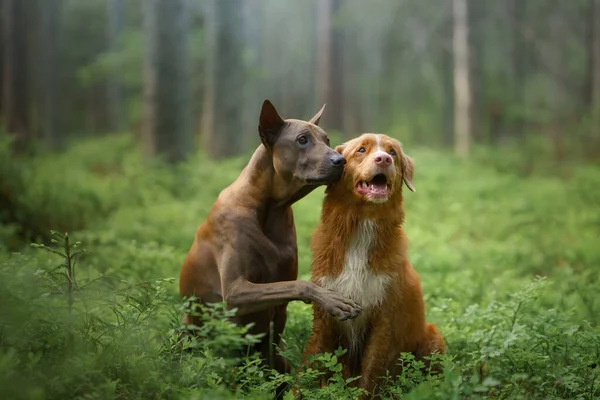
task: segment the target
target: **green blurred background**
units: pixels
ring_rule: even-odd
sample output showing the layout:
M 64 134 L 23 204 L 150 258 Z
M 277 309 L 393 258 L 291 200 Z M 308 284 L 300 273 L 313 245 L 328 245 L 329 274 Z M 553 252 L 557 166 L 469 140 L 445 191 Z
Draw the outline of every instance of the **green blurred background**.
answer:
M 234 367 L 236 360 L 213 351 L 238 344 L 233 327 L 215 324 L 205 338 L 205 347 L 190 355 L 174 345 L 181 315 L 176 280 L 193 235 L 220 191 L 236 178 L 259 142 L 256 128 L 262 100 L 269 98 L 284 117 L 308 119 L 327 102 L 321 124 L 336 145 L 363 132 L 383 132 L 401 140 L 415 163 L 415 193 L 405 194 L 411 261 L 420 274 L 430 321 L 438 324 L 446 339 L 450 356 L 441 379 L 408 375 L 392 384 L 394 398 L 598 398 L 600 394 L 600 165 L 600 0 L 306 0 L 0 0 L 1 47 L 0 156 L 0 398 L 264 398 L 274 387 L 257 366 Z M 320 214 L 323 188 L 294 205 L 298 235 L 301 279 L 310 278 L 310 238 Z M 289 361 L 296 367 L 311 327 L 310 305 L 291 303 L 286 334 Z M 67 232 L 88 251 L 78 259 L 71 288 L 65 275 L 64 240 L 49 231 Z M 307 398 L 345 398 L 345 387 L 333 383 L 326 389 L 309 389 Z M 47 244 L 63 256 L 31 248 L 30 242 Z

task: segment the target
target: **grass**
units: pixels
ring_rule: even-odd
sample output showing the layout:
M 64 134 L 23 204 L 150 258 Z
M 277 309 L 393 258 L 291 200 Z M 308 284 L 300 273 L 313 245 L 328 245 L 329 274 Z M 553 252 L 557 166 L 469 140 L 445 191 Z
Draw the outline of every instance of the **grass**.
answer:
M 183 305 L 177 294 L 177 274 L 196 230 L 220 190 L 236 177 L 248 157 L 215 163 L 200 154 L 175 169 L 143 161 L 131 137 L 120 136 L 77 143 L 65 154 L 19 158 L 9 152 L 7 143 L 0 144 L 0 263 L 0 398 L 15 399 L 136 399 L 265 398 L 281 381 L 296 382 L 309 398 L 351 398 L 354 394 L 337 373 L 326 388 L 312 388 L 316 371 L 282 377 L 263 369 L 252 356 L 240 358 L 235 350 L 256 339 L 223 320 L 228 312 L 218 307 L 204 310 L 209 319 L 201 337 L 185 351 L 175 344 Z M 465 163 L 439 151 L 406 148 L 417 164 L 414 182 L 418 192 L 406 194 L 406 229 L 411 244 L 410 257 L 421 278 L 429 321 L 436 323 L 446 338 L 448 352 L 442 377 L 421 376 L 417 363 L 406 357 L 403 375 L 391 383 L 386 398 L 432 399 L 491 398 L 595 399 L 600 397 L 600 275 L 600 168 L 587 166 L 572 167 L 568 174 L 538 173 L 526 177 L 506 164 L 500 150 Z M 294 206 L 299 246 L 301 279 L 310 277 L 310 237 L 319 217 L 323 192 L 320 188 Z M 311 306 L 292 302 L 285 336 L 288 347 L 285 356 L 297 367 L 311 324 Z M 75 264 L 76 282 L 69 288 L 65 275 L 65 238 L 49 231 L 69 232 L 73 252 L 85 248 Z M 319 361 L 327 368 L 338 371 L 336 355 L 324 355 Z M 60 255 L 29 246 L 27 237 L 57 251 Z

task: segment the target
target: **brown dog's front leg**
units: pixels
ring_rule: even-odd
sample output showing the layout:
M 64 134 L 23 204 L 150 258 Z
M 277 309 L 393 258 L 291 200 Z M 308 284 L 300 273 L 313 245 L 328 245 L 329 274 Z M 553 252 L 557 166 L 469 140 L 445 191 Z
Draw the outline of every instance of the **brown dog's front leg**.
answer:
M 221 292 L 224 300 L 228 307 L 237 309 L 237 316 L 243 316 L 285 304 L 290 301 L 299 300 L 306 302 L 316 302 L 331 315 L 342 320 L 356 317 L 360 311 L 360 307 L 354 302 L 332 291 L 318 286 L 311 282 L 295 280 L 266 283 L 254 283 L 249 281 L 247 277 L 257 273 L 252 271 L 258 267 L 247 254 L 253 254 L 250 250 L 244 248 L 242 243 L 238 243 L 224 251 L 218 266 L 221 277 Z
M 237 315 L 241 316 L 285 304 L 290 301 L 299 300 L 306 302 L 316 302 L 330 314 L 341 320 L 356 317 L 361 309 L 356 303 L 332 291 L 320 287 L 310 282 L 298 280 L 294 281 L 285 281 L 262 284 L 256 284 L 242 278 L 238 278 L 227 288 L 223 288 L 224 299 L 228 307 L 237 309 Z

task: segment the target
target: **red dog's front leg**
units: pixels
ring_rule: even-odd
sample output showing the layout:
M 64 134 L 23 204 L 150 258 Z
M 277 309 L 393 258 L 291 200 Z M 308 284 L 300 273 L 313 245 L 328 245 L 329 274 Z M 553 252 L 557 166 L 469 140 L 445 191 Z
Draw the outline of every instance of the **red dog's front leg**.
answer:
M 372 329 L 368 338 L 363 355 L 361 373 L 361 377 L 359 381 L 359 386 L 363 389 L 370 393 L 362 398 L 368 398 L 372 395 L 380 378 L 385 375 L 386 369 L 390 367 L 390 360 L 395 360 L 395 356 L 389 353 L 392 348 L 391 341 L 392 328 L 389 319 L 384 318 L 372 324 Z
M 325 312 L 315 305 L 313 306 L 314 312 L 313 329 L 312 334 L 309 339 L 303 357 L 304 359 L 299 371 L 304 371 L 308 368 L 312 367 L 312 363 L 308 362 L 308 357 L 324 353 L 333 353 L 335 349 L 336 339 L 333 323 L 330 316 L 329 318 Z M 320 386 L 323 387 L 331 375 L 331 372 L 326 372 L 320 379 Z M 295 385 L 292 390 L 295 396 L 295 399 L 300 399 L 302 398 Z

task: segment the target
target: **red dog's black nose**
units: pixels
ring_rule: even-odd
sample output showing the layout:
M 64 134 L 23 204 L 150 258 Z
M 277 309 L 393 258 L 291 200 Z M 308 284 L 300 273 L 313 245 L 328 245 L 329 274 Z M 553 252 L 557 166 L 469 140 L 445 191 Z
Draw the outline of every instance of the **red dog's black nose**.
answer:
M 346 161 L 346 159 L 342 156 L 338 156 L 340 155 L 336 156 L 335 156 L 330 159 L 333 165 L 337 166 L 341 166 L 345 165 Z

